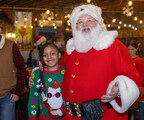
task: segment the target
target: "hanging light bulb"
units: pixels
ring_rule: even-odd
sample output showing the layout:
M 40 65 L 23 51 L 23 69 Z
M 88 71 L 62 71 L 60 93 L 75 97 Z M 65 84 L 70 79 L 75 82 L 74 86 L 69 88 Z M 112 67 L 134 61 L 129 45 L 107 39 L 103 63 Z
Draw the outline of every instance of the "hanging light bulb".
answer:
M 108 24 L 108 27 L 110 27 L 110 24 Z
M 132 13 L 130 12 L 129 11 L 128 16 L 132 16 Z
M 134 17 L 134 20 L 137 21 L 139 19 L 136 17 Z
M 113 19 L 112 21 L 113 23 L 116 22 L 116 19 Z
M 50 10 L 47 10 L 46 13 L 49 14 L 50 12 Z
M 128 25 L 124 24 L 124 28 L 125 27 Z
M 130 6 L 132 6 L 132 1 L 129 1 L 128 4 Z
M 35 21 L 37 21 L 37 18 L 35 18 Z
M 27 21 L 27 18 L 25 16 L 24 20 Z
M 70 18 L 70 14 L 68 14 L 67 17 Z
M 141 25 L 143 21 L 141 20 L 139 22 Z
M 33 26 L 30 27 L 33 28 Z
M 48 20 L 51 21 L 51 17 L 49 17 Z
M 28 27 L 26 26 L 25 24 L 24 28 Z
M 87 3 L 90 3 L 91 1 L 92 0 L 87 0 Z
M 15 38 L 15 33 L 12 33 L 12 36 L 10 37 Z
M 137 30 L 137 28 L 134 29 Z
M 136 27 L 132 26 L 132 30 L 133 29 Z
M 7 36 L 9 38 L 13 35 L 10 33 L 8 33 Z
M 53 26 L 55 26 L 55 23 L 53 23 Z
M 122 24 L 122 21 L 119 21 L 119 24 Z

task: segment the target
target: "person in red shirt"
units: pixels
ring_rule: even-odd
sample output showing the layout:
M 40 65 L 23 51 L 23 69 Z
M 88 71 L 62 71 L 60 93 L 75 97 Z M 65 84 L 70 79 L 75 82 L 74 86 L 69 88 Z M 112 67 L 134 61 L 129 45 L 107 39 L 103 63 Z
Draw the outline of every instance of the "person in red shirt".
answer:
M 136 40 L 130 40 L 127 45 L 129 51 L 131 55 L 133 62 L 133 63 L 135 67 L 139 73 L 140 76 L 138 84 L 139 87 L 142 87 L 144 82 L 144 60 L 143 62 L 142 58 L 140 58 L 137 54 L 137 52 L 139 48 Z

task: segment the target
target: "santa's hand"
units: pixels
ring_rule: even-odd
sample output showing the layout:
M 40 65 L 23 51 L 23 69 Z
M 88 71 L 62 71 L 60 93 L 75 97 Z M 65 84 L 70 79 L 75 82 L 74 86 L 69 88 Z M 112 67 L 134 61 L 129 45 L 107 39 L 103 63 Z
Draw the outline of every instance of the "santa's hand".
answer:
M 106 95 L 103 95 L 101 98 L 103 99 L 100 101 L 105 102 L 110 102 L 116 98 L 118 96 L 119 92 L 118 82 L 116 82 L 113 86 L 111 92 Z

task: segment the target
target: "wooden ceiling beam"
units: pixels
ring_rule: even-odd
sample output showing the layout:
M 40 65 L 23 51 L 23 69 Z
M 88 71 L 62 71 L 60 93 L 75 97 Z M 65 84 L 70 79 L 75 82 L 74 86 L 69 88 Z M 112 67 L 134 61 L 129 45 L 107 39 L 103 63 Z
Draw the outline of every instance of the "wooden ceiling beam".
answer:
M 16 2 L 14 1 L 19 1 L 17 0 L 3 0 L 0 2 L 0 6 L 7 6 L 11 3 Z

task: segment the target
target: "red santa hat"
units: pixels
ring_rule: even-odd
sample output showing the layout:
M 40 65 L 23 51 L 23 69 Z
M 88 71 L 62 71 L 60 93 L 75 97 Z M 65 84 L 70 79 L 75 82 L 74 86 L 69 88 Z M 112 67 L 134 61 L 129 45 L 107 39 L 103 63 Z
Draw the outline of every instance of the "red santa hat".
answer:
M 70 19 L 72 27 L 74 30 L 76 28 L 76 24 L 79 18 L 84 15 L 89 15 L 96 19 L 99 24 L 104 28 L 105 28 L 104 23 L 103 25 L 102 13 L 101 8 L 97 6 L 89 4 L 87 5 L 82 5 L 75 8 L 74 9 L 72 12 Z
M 39 45 L 43 42 L 47 40 L 46 39 L 44 36 L 36 36 L 34 42 L 34 46 L 38 46 Z
M 50 85 L 51 88 L 56 89 L 61 87 L 61 82 L 58 81 L 54 81 L 54 83 Z

